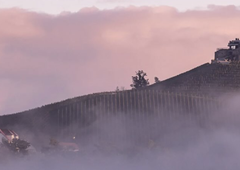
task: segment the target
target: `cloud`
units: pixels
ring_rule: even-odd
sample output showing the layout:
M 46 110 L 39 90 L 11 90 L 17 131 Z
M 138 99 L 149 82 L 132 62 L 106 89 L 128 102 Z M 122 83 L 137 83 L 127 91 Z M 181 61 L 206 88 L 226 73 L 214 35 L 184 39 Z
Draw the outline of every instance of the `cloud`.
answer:
M 111 10 L 99 10 L 95 8 L 85 8 L 75 13 L 63 13 L 59 15 L 49 15 L 42 13 L 37 13 L 15 8 L 11 9 L 0 9 L 0 89 L 1 93 L 0 100 L 0 114 L 7 114 L 28 109 L 50 103 L 63 100 L 67 98 L 97 92 L 114 90 L 118 86 L 130 87 L 132 75 L 139 69 L 144 70 L 152 83 L 155 76 L 162 80 L 188 70 L 199 65 L 210 61 L 213 57 L 216 48 L 226 46 L 228 41 L 239 36 L 239 9 L 234 6 L 212 6 L 207 10 L 200 11 L 194 10 L 179 12 L 174 8 L 165 6 L 155 7 L 138 7 L 118 8 Z

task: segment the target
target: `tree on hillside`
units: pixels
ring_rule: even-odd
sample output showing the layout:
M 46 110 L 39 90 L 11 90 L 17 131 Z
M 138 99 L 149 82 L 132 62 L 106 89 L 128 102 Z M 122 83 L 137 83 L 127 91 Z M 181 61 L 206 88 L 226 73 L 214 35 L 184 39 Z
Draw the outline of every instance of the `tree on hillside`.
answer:
M 147 87 L 145 86 L 149 85 L 148 79 L 144 79 L 146 78 L 144 77 L 148 75 L 144 72 L 142 71 L 144 70 L 138 70 L 140 71 L 136 72 L 136 76 L 132 76 L 132 78 L 133 84 L 129 85 L 134 89 L 138 89 L 143 87 Z
M 161 81 L 157 78 L 159 77 L 154 77 L 155 83 L 157 83 Z

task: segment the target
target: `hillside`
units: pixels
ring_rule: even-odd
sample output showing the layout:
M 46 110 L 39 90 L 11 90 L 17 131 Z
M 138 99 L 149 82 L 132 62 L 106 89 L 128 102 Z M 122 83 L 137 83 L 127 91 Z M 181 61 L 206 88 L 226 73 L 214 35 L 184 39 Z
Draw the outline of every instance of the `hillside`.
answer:
M 214 95 L 214 96 L 229 92 L 240 90 L 240 62 L 236 62 L 229 65 L 216 64 L 212 64 L 206 63 L 188 71 L 155 84 L 150 85 L 143 89 L 148 90 L 156 90 L 165 92 L 169 92 L 199 94 L 203 94 Z M 77 97 L 50 104 L 37 108 L 13 114 L 26 114 L 26 112 L 36 112 L 36 110 L 52 110 L 59 107 L 69 104 L 73 102 L 79 102 L 87 98 L 91 98 L 104 96 L 104 95 L 116 93 L 117 92 L 103 92 L 99 93 L 96 93 Z M 128 89 L 124 91 L 129 91 Z
M 181 92 L 193 93 L 198 94 L 207 94 L 213 96 L 218 96 L 226 93 L 238 91 L 240 88 L 240 66 L 239 62 L 235 62 L 228 65 L 224 65 L 216 63 L 212 64 L 207 63 L 195 68 L 191 70 L 176 76 L 158 83 L 155 83 L 147 88 L 154 89 L 160 89 L 164 91 Z
M 94 124 L 96 129 L 100 126 L 98 122 L 101 120 L 104 124 L 114 116 L 118 116 L 121 120 L 124 126 L 128 126 L 130 120 L 137 120 L 142 123 L 139 127 L 145 124 L 144 122 L 152 117 L 157 116 L 156 120 L 162 121 L 162 119 L 172 119 L 176 117 L 182 116 L 186 119 L 190 118 L 202 126 L 210 113 L 220 105 L 217 96 L 227 93 L 240 90 L 240 65 L 237 61 L 228 65 L 214 64 L 207 63 L 191 70 L 161 82 L 149 86 L 139 90 L 128 90 L 117 92 L 108 92 L 92 94 L 69 99 L 30 110 L 10 115 L 0 116 L 0 127 L 15 129 L 19 132 L 19 128 L 26 133 L 30 133 L 50 135 L 64 135 L 64 134 L 81 136 L 83 132 L 82 129 Z M 153 127 L 157 128 L 160 124 L 156 121 Z

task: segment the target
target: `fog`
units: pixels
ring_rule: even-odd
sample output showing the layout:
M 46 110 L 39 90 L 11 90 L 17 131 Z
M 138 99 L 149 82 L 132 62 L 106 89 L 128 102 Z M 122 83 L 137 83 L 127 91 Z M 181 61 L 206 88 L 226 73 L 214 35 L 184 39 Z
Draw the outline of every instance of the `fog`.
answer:
M 1 155 L 1 170 L 11 170 L 15 169 L 22 170 L 85 170 L 123 170 L 144 170 L 148 169 L 155 170 L 223 170 L 238 170 L 240 167 L 240 163 L 239 159 L 240 155 L 240 118 L 239 111 L 240 107 L 238 103 L 240 99 L 240 95 L 235 95 L 222 98 L 222 105 L 217 110 L 211 112 L 204 121 L 195 120 L 182 115 L 174 114 L 175 116 L 158 118 L 154 116 L 148 120 L 141 116 L 136 119 L 129 119 L 129 123 L 123 124 L 123 119 L 127 120 L 121 113 L 106 120 L 98 120 L 89 126 L 79 131 L 83 139 L 76 140 L 80 148 L 79 152 L 50 153 L 52 154 L 41 153 L 38 149 L 37 153 L 26 156 L 17 156 Z M 143 127 L 143 119 L 145 123 Z

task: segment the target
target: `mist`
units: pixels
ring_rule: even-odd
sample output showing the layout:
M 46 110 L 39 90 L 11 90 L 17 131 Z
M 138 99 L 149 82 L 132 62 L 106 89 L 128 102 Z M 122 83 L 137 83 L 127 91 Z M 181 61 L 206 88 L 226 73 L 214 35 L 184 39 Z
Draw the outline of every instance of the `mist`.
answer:
M 226 170 L 224 169 L 238 170 L 240 167 L 239 156 L 240 158 L 240 149 L 239 145 L 240 141 L 240 118 L 239 111 L 240 107 L 238 103 L 240 99 L 239 95 L 231 95 L 222 97 L 222 105 L 217 110 L 213 110 L 204 120 L 195 119 L 182 115 L 174 114 L 175 116 L 167 115 L 164 117 L 160 117 L 153 116 L 147 119 L 143 115 L 138 116 L 137 119 L 129 117 L 123 113 L 119 113 L 103 120 L 97 120 L 92 124 L 79 130 L 81 138 L 75 141 L 79 145 L 80 151 L 75 153 L 52 153 L 50 154 L 42 153 L 38 147 L 35 154 L 20 157 L 16 155 L 2 155 L 0 160 L 1 170 L 10 170 L 14 169 L 27 170 L 73 170 L 77 169 L 92 170 L 96 169 L 103 170 L 123 170 L 144 170 L 149 169 L 153 170 L 157 169 L 172 170 Z M 21 136 L 30 140 L 35 136 L 30 134 Z M 123 125 L 123 119 L 129 121 Z

